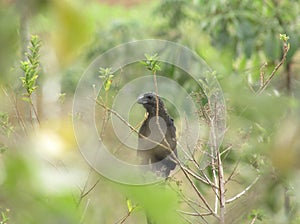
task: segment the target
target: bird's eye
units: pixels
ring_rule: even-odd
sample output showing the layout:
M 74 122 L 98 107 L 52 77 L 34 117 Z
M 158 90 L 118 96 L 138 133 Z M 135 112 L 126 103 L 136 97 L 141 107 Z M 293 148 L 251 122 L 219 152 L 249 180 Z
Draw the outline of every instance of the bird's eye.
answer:
M 147 99 L 152 99 L 152 97 L 153 96 L 149 95 L 148 94 Z

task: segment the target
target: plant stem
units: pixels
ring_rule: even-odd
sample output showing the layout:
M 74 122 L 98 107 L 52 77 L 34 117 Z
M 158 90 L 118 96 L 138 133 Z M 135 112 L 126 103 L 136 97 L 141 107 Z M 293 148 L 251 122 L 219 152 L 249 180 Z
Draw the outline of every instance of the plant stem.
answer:
M 257 92 L 257 95 L 259 95 L 264 91 L 271 81 L 274 76 L 278 70 L 283 64 L 286 60 L 286 57 L 289 50 L 289 45 L 286 43 L 284 43 L 283 48 L 283 55 L 281 60 L 276 66 L 269 77 L 266 81 Z
M 220 224 L 224 224 L 225 222 L 225 183 L 223 169 L 221 158 L 219 150 L 217 150 L 217 157 L 218 171 L 219 189 L 220 207 Z
M 31 97 L 30 96 L 29 99 L 30 105 L 34 113 L 39 125 L 40 125 L 40 122 L 38 114 L 32 101 Z

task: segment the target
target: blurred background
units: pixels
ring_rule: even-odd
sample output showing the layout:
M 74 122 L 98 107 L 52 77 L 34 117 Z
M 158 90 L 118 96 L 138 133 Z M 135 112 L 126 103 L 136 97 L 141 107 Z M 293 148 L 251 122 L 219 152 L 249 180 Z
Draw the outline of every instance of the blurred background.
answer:
M 261 177 L 245 196 L 228 205 L 226 218 L 229 223 L 300 223 L 300 162 L 300 111 L 299 107 L 300 91 L 300 1 L 276 0 L 255 1 L 243 0 L 218 0 L 214 1 L 196 0 L 71 0 L 1 0 L 0 5 L 0 166 L 0 223 L 145 223 L 144 213 L 138 209 L 131 213 L 125 198 L 131 197 L 146 208 L 154 209 L 158 216 L 173 217 L 160 223 L 205 223 L 200 217 L 183 218 L 172 214 L 173 210 L 186 209 L 180 202 L 180 197 L 170 187 L 164 195 L 157 189 L 123 186 L 106 179 L 90 168 L 80 154 L 73 132 L 72 120 L 76 115 L 72 114 L 72 102 L 77 83 L 86 68 L 97 56 L 118 45 L 131 41 L 145 39 L 162 39 L 179 43 L 195 51 L 215 72 L 223 91 L 226 103 L 227 127 L 225 138 L 221 147 L 225 175 L 229 177 L 237 163 L 238 171 L 231 184 L 226 185 L 228 198 L 243 190 L 257 177 Z M 194 92 L 194 81 L 173 66 L 162 65 L 162 74 L 174 80 L 190 92 Z M 108 98 L 104 101 L 110 106 L 115 95 L 122 85 L 130 80 L 118 79 L 117 74 L 108 91 L 103 90 L 100 95 Z M 174 176 L 177 187 L 190 194 L 189 189 L 181 173 Z M 208 186 L 202 186 L 195 179 L 195 184 L 208 199 L 213 198 Z M 265 90 L 258 94 L 262 86 L 274 70 L 276 73 Z M 144 66 L 135 66 L 130 70 L 138 74 L 147 74 Z M 284 55 L 283 45 L 290 46 L 283 65 L 276 67 Z M 108 143 L 114 140 L 108 126 L 105 133 Z M 134 122 L 143 118 L 142 108 Z M 99 121 L 105 116 L 105 111 L 99 111 Z M 149 197 L 159 197 L 159 202 L 149 201 Z M 215 221 L 213 217 L 207 219 L 209 224 Z M 286 34 L 289 38 L 280 38 L 280 34 Z M 128 213 L 128 218 L 122 222 Z

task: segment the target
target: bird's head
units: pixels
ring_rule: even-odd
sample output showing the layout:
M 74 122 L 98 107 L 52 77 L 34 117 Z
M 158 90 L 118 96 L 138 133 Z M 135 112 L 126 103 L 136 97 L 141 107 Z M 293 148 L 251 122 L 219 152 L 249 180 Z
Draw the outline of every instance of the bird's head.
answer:
M 160 97 L 156 95 L 157 94 L 151 92 L 147 92 L 139 96 L 137 103 L 138 101 L 138 103 L 143 105 L 147 111 L 147 112 L 151 114 L 151 113 L 156 111 L 157 103 L 156 103 L 158 98 L 158 103 L 160 108 L 161 106 L 163 109 L 163 103 Z

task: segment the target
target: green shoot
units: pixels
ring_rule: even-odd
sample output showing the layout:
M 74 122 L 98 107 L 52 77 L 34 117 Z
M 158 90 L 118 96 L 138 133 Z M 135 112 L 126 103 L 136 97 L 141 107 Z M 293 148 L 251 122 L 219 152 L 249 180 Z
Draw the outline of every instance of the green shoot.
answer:
M 0 224 L 7 224 L 8 219 L 9 221 L 8 213 L 11 211 L 8 209 L 3 210 L 5 211 L 1 211 L 0 216 Z M 2 210 L 1 207 L 0 210 Z
M 287 42 L 289 40 L 289 36 L 288 36 L 285 34 L 280 34 L 280 40 L 284 40 L 282 41 Z
M 159 64 L 159 59 L 158 54 L 151 55 L 145 54 L 146 60 L 141 61 L 142 64 L 146 66 L 147 69 L 155 73 L 157 72 L 155 71 L 160 71 L 161 69 L 160 65 Z
M 29 98 L 32 94 L 37 88 L 36 82 L 38 78 L 38 74 L 40 69 L 39 63 L 40 64 L 39 60 L 40 54 L 39 55 L 41 45 L 40 42 L 41 42 L 38 36 L 34 35 L 35 36 L 32 36 L 30 41 L 30 45 L 28 48 L 28 52 L 25 54 L 27 59 L 26 61 L 21 61 L 21 68 L 24 72 L 24 77 L 20 77 L 22 84 L 25 89 L 27 93 L 28 94 L 26 94 Z
M 252 210 L 250 216 L 249 214 L 248 219 L 256 221 L 254 220 L 257 220 L 262 221 L 264 217 L 264 215 L 262 211 L 260 210 Z
M 12 132 L 14 131 L 14 127 L 12 125 L 9 120 L 9 117 L 7 113 L 0 113 L 0 127 L 2 130 L 3 134 L 4 134 L 9 137 L 11 133 Z
M 37 35 L 33 35 L 32 37 L 31 35 L 30 45 L 28 48 L 28 53 L 27 51 L 25 55 L 27 59 L 26 61 L 21 61 L 21 66 L 20 66 L 24 73 L 24 77 L 20 77 L 22 84 L 26 91 L 25 96 L 22 100 L 29 102 L 33 110 L 37 120 L 39 124 L 40 123 L 37 112 L 32 102 L 31 96 L 33 92 L 37 89 L 38 86 L 36 84 L 38 78 L 38 74 L 40 70 L 40 53 L 39 55 L 41 45 L 41 41 Z
M 99 72 L 102 75 L 99 75 L 99 78 L 103 80 L 104 80 L 104 88 L 106 92 L 110 90 L 112 82 L 112 80 L 114 76 L 111 71 L 113 69 L 111 68 L 104 68 L 100 67 Z

